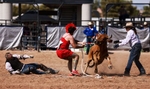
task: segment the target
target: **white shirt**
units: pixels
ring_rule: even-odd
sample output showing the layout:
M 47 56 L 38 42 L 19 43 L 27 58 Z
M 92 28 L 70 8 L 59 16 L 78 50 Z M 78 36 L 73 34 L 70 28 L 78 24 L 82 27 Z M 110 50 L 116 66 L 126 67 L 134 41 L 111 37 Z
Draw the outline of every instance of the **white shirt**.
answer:
M 133 44 L 140 43 L 140 41 L 138 35 L 137 36 L 131 28 L 128 32 L 127 30 L 127 34 L 125 39 L 121 40 L 118 40 L 122 43 L 119 43 L 119 46 L 126 45 L 128 43 L 129 43 L 131 47 L 135 45 Z
M 12 73 L 12 74 L 16 74 L 20 73 L 18 70 L 14 71 L 14 70 L 9 62 L 6 62 L 5 65 L 6 70 Z

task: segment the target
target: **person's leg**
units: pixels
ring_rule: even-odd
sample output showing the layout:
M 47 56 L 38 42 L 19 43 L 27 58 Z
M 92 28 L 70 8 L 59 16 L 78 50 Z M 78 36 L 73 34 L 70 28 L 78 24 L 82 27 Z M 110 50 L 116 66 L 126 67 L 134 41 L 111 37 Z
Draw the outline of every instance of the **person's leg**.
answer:
M 68 68 L 71 73 L 72 71 L 72 58 L 68 58 Z
M 79 57 L 79 55 L 75 53 L 72 54 L 75 56 L 74 59 L 74 65 L 73 70 L 76 70 L 77 68 Z
M 40 68 L 40 64 L 34 63 L 29 63 L 31 64 L 26 64 L 28 67 L 29 71 L 35 74 L 45 74 L 45 72 L 37 70 L 38 69 Z
M 49 74 L 49 73 L 54 74 L 58 73 L 60 71 L 56 70 L 55 70 L 46 66 L 43 64 L 35 64 L 33 63 L 32 65 L 36 66 L 37 69 L 40 69 L 44 71 L 44 73 Z M 37 70 L 37 72 L 38 72 L 38 71 Z M 40 73 L 40 72 L 39 71 L 39 73 Z
M 86 52 L 87 56 L 88 55 L 90 48 L 91 43 L 90 45 L 91 42 L 91 38 L 89 37 L 87 37 L 87 43 L 86 47 L 87 45 Z
M 56 70 L 55 70 L 44 65 L 45 64 L 40 64 L 39 68 L 42 70 L 46 73 L 56 74 L 60 71 Z
M 135 55 L 135 50 L 133 46 L 132 49 L 131 49 L 128 61 L 127 65 L 125 69 L 124 74 L 125 76 L 129 76 L 132 64 L 136 56 Z
M 22 73 L 20 74 L 30 74 L 30 69 L 28 65 L 26 63 L 20 72 Z
M 36 64 L 32 63 L 30 64 L 25 64 L 22 70 L 21 69 L 21 74 L 30 74 L 30 72 L 37 74 L 44 74 L 44 72 L 40 71 L 37 70 Z
M 68 68 L 71 73 L 77 75 L 78 75 L 80 74 L 76 71 L 78 63 L 79 57 L 79 55 L 75 53 L 73 53 L 72 56 L 68 57 Z M 74 57 L 74 64 L 72 69 L 72 61 Z
M 122 28 L 122 16 L 120 14 L 119 19 L 119 23 Z
M 138 46 L 137 44 L 135 48 L 136 52 L 136 56 L 134 61 L 140 72 L 140 75 L 146 74 L 144 67 L 142 65 L 139 60 L 141 52 L 141 48 L 142 50 L 140 43 Z

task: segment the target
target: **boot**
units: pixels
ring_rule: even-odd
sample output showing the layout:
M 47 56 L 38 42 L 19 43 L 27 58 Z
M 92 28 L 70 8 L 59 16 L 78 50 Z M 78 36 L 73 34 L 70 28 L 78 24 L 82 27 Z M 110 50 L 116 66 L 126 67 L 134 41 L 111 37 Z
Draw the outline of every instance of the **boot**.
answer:
M 56 70 L 52 69 L 53 68 L 48 68 L 51 74 L 56 74 L 60 71 Z
M 126 68 L 124 74 L 124 76 L 130 76 L 130 71 L 129 73 L 130 69 Z
M 141 67 L 139 76 L 146 75 L 145 69 L 143 67 L 142 69 Z
M 49 71 L 50 73 L 49 68 L 42 64 L 40 64 L 40 69 L 46 72 L 47 73 L 49 73 Z
M 49 68 L 42 64 L 40 64 L 40 70 L 41 68 L 44 72 L 45 71 L 46 74 L 56 74 L 60 71 L 56 70 L 52 69 L 53 68 Z

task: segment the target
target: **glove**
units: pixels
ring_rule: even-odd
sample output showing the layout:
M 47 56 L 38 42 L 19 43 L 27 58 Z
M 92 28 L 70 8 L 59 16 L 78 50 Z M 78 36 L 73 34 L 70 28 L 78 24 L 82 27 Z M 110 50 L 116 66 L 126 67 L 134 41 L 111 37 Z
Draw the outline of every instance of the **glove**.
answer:
M 115 44 L 114 47 L 115 49 L 119 47 L 119 44 Z
M 115 44 L 120 42 L 121 41 L 117 40 L 113 42 L 115 43 Z

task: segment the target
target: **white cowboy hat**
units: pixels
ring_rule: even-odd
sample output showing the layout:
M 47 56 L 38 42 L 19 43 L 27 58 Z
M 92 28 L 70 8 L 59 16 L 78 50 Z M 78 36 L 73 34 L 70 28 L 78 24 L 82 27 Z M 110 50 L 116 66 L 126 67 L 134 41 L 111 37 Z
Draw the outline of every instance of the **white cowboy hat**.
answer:
M 125 29 L 127 27 L 134 27 L 132 22 L 127 22 L 125 26 L 124 25 Z
M 93 23 L 92 22 L 88 22 L 88 25 L 93 25 Z
M 143 25 L 147 25 L 147 21 L 146 23 L 145 21 Z

